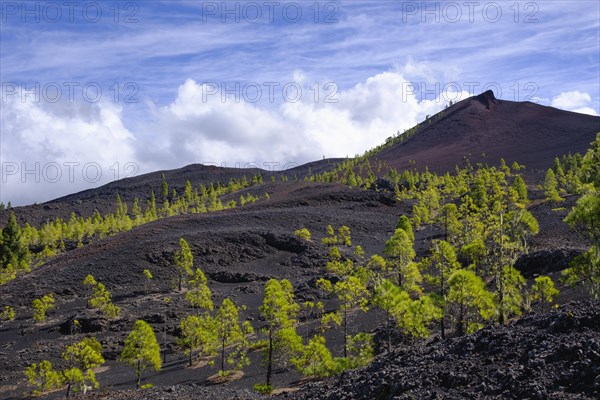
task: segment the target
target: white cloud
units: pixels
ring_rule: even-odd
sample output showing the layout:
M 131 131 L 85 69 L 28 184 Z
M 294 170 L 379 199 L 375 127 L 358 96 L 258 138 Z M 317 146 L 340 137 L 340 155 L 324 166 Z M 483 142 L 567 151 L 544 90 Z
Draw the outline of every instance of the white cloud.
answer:
M 443 94 L 438 99 L 421 101 L 409 91 L 409 81 L 399 72 L 384 72 L 371 77 L 349 89 L 338 92 L 325 102 L 325 95 L 333 93 L 321 83 L 318 102 L 308 77 L 301 71 L 295 71 L 292 76 L 306 82 L 298 102 L 285 101 L 277 106 L 235 100 L 231 94 L 223 100 L 220 92 L 189 79 L 179 86 L 175 100 L 166 106 L 148 110 L 153 115 L 149 122 L 138 124 L 134 133 L 124 126 L 122 109 L 114 104 L 61 103 L 57 104 L 23 102 L 16 96 L 7 103 L 2 112 L 2 156 L 4 181 L 0 199 L 18 204 L 43 201 L 107 182 L 114 178 L 114 164 L 118 163 L 123 177 L 125 163 L 132 162 L 139 166 L 141 173 L 163 168 L 175 168 L 198 162 L 230 166 L 278 162 L 278 169 L 326 157 L 351 157 L 383 142 L 388 136 L 408 128 L 441 109 L 454 94 Z M 99 164 L 103 175 L 97 183 L 82 178 L 82 166 L 92 162 Z M 44 166 L 54 162 L 61 166 L 63 175 L 59 182 L 51 184 L 45 176 Z M 40 162 L 39 184 L 31 173 L 21 180 L 23 164 L 29 169 Z M 68 162 L 76 162 L 74 183 L 68 180 Z M 463 98 L 468 94 L 460 93 Z
M 4 202 L 12 201 L 14 205 L 43 201 L 109 182 L 118 176 L 123 178 L 124 166 L 128 163 L 135 162 L 133 155 L 133 134 L 122 124 L 122 109 L 113 104 L 102 102 L 93 104 L 60 102 L 50 103 L 36 100 L 32 97 L 22 99 L 20 91 L 3 99 L 3 106 L 0 122 L 2 131 L 0 157 L 2 161 L 0 200 Z
M 329 98 L 330 102 L 325 102 L 325 96 L 332 93 L 333 88 L 325 88 L 325 84 L 321 82 L 319 97 L 316 102 L 314 87 L 309 86 L 306 76 L 302 76 L 307 86 L 302 86 L 302 96 L 298 102 L 285 101 L 275 109 L 242 101 L 236 102 L 232 96 L 227 96 L 224 102 L 220 92 L 207 95 L 211 88 L 190 79 L 179 87 L 177 98 L 169 105 L 158 110 L 152 125 L 162 133 L 151 146 L 140 146 L 138 156 L 143 164 L 174 167 L 193 162 L 211 162 L 220 165 L 234 166 L 250 163 L 278 162 L 280 166 L 308 162 L 322 157 L 351 157 L 383 142 L 388 136 L 413 126 L 417 122 L 441 109 L 446 103 L 445 98 L 466 97 L 467 93 L 445 94 L 437 99 L 418 101 L 417 96 L 412 94 L 408 81 L 398 72 L 386 72 L 375 75 L 347 90 L 339 92 Z M 293 78 L 300 77 L 297 70 Z
M 553 98 L 552 101 L 551 106 L 562 109 L 575 112 L 593 115 L 598 115 L 598 112 L 589 106 L 592 101 L 591 96 L 587 93 L 576 90 L 576 91 L 563 92 Z

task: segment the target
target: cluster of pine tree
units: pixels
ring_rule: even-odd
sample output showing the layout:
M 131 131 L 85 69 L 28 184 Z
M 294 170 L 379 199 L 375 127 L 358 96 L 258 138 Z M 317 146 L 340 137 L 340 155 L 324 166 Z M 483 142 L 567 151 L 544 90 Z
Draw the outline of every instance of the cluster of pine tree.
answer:
M 161 189 L 162 204 L 158 205 L 154 192 L 151 193 L 144 209 L 139 198 L 134 199 L 131 210 L 117 193 L 115 211 L 102 216 L 97 210 L 92 216 L 85 218 L 72 213 L 67 221 L 57 218 L 44 224 L 38 229 L 28 223 L 20 227 L 13 211 L 10 207 L 3 211 L 9 212 L 8 224 L 0 230 L 0 285 L 16 278 L 18 273 L 25 273 L 43 264 L 46 260 L 60 252 L 65 250 L 66 243 L 71 243 L 79 247 L 90 242 L 94 239 L 117 234 L 155 220 L 181 214 L 210 212 L 236 207 L 237 203 L 233 200 L 224 205 L 220 202 L 222 196 L 236 192 L 247 187 L 262 184 L 264 179 L 259 174 L 251 178 L 231 179 L 227 185 L 210 183 L 206 186 L 202 184 L 196 189 L 187 181 L 182 194 L 178 194 L 175 188 L 169 193 L 169 186 L 163 174 Z M 255 202 L 261 198 L 248 193 L 240 196 L 240 206 Z M 268 193 L 264 197 L 268 199 Z

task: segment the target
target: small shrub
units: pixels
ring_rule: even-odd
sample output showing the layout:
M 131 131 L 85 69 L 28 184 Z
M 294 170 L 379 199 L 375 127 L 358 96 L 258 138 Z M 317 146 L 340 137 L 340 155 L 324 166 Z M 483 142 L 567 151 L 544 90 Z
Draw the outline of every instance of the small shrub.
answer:
M 264 384 L 255 384 L 253 387 L 259 394 L 264 395 L 271 394 L 273 390 L 273 389 L 272 385 Z
M 55 294 L 51 293 L 46 295 L 39 299 L 35 299 L 32 304 L 34 312 L 33 319 L 37 322 L 45 322 L 46 313 L 49 309 L 53 308 L 55 302 L 54 295 Z
M 10 321 L 15 319 L 16 314 L 14 310 L 15 309 L 10 306 L 5 306 L 3 310 L 0 314 L 0 321 L 4 322 L 5 321 Z
M 301 228 L 303 229 L 296 230 L 294 233 L 294 235 L 302 239 L 309 241 L 311 240 L 311 235 L 310 231 L 306 228 Z

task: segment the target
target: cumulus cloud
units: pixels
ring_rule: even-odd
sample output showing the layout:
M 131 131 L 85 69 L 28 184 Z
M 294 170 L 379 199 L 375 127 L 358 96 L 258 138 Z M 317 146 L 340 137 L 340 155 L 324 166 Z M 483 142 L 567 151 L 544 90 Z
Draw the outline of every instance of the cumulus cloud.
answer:
M 326 157 L 352 157 L 383 142 L 388 137 L 411 127 L 444 107 L 448 100 L 468 97 L 468 93 L 441 93 L 437 99 L 420 100 L 401 71 L 393 71 L 377 74 L 344 91 L 320 82 L 317 89 L 303 71 L 296 70 L 290 78 L 296 80 L 301 92 L 294 88 L 285 95 L 281 86 L 274 89 L 275 96 L 286 100 L 272 104 L 268 101 L 251 101 L 249 93 L 223 93 L 221 89 L 189 79 L 179 86 L 175 100 L 163 107 L 149 106 L 148 122 L 136 124 L 135 132 L 125 126 L 122 107 L 109 103 L 46 103 L 22 102 L 17 95 L 7 102 L 2 113 L 2 201 L 12 200 L 14 205 L 42 201 L 105 183 L 115 178 L 117 165 L 121 176 L 133 170 L 124 168 L 127 162 L 134 163 L 140 173 L 160 169 L 181 167 L 187 164 L 200 163 L 237 167 L 252 164 L 268 168 L 280 169 Z M 53 179 L 55 168 L 53 162 L 61 167 L 62 177 L 58 182 L 48 182 L 46 175 Z M 68 163 L 76 163 L 74 181 L 70 180 Z M 99 166 L 88 171 L 88 176 L 83 175 L 83 167 L 91 162 Z M 34 170 L 40 164 L 38 174 L 24 174 L 23 169 Z M 99 168 L 103 176 L 96 181 L 94 173 Z M 269 96 L 264 87 L 262 97 Z M 44 171 L 45 164 L 54 166 Z
M 126 163 L 135 163 L 133 150 L 134 136 L 122 123 L 122 108 L 109 102 L 89 103 L 45 102 L 17 92 L 3 98 L 1 118 L 1 146 L 0 155 L 2 162 L 0 200 L 5 202 L 11 201 L 15 205 L 47 200 L 102 184 L 133 170 L 135 166 Z
M 231 95 L 189 79 L 179 87 L 177 98 L 169 105 L 158 110 L 152 125 L 162 133 L 153 146 L 140 146 L 138 156 L 144 163 L 175 167 L 174 163 L 209 162 L 219 165 L 235 166 L 250 163 L 262 164 L 276 162 L 281 167 L 307 162 L 322 157 L 351 157 L 379 144 L 392 134 L 411 127 L 426 116 L 440 110 L 447 102 L 444 98 L 466 97 L 468 93 L 442 94 L 436 99 L 420 101 L 412 91 L 408 80 L 398 72 L 387 72 L 378 74 L 346 90 L 341 91 L 324 83 L 319 84 L 319 96 L 302 71 L 294 71 L 294 78 L 308 85 L 301 87 L 301 96 L 296 96 L 297 91 L 293 90 L 293 95 L 274 108 L 245 101 L 243 95 L 239 102 Z
M 590 107 L 590 103 L 592 102 L 591 96 L 587 92 L 573 91 L 563 92 L 553 98 L 551 105 L 554 107 L 570 111 L 592 115 L 598 115 L 597 111 Z

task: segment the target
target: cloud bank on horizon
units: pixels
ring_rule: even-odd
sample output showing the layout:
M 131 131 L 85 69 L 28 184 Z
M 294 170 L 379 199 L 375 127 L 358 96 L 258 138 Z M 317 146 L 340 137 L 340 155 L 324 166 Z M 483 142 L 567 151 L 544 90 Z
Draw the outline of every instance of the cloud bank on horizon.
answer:
M 499 98 L 518 101 L 529 100 L 567 110 L 595 115 L 600 111 L 600 44 L 600 7 L 596 1 L 510 2 L 374 2 L 361 1 L 275 2 L 134 1 L 112 3 L 8 2 L 1 2 L 1 32 L 0 61 L 2 88 L 0 158 L 2 165 L 0 200 L 15 205 L 44 201 L 135 174 L 199 163 L 236 167 L 250 164 L 279 169 L 326 157 L 351 157 L 410 127 L 453 102 L 492 88 Z

